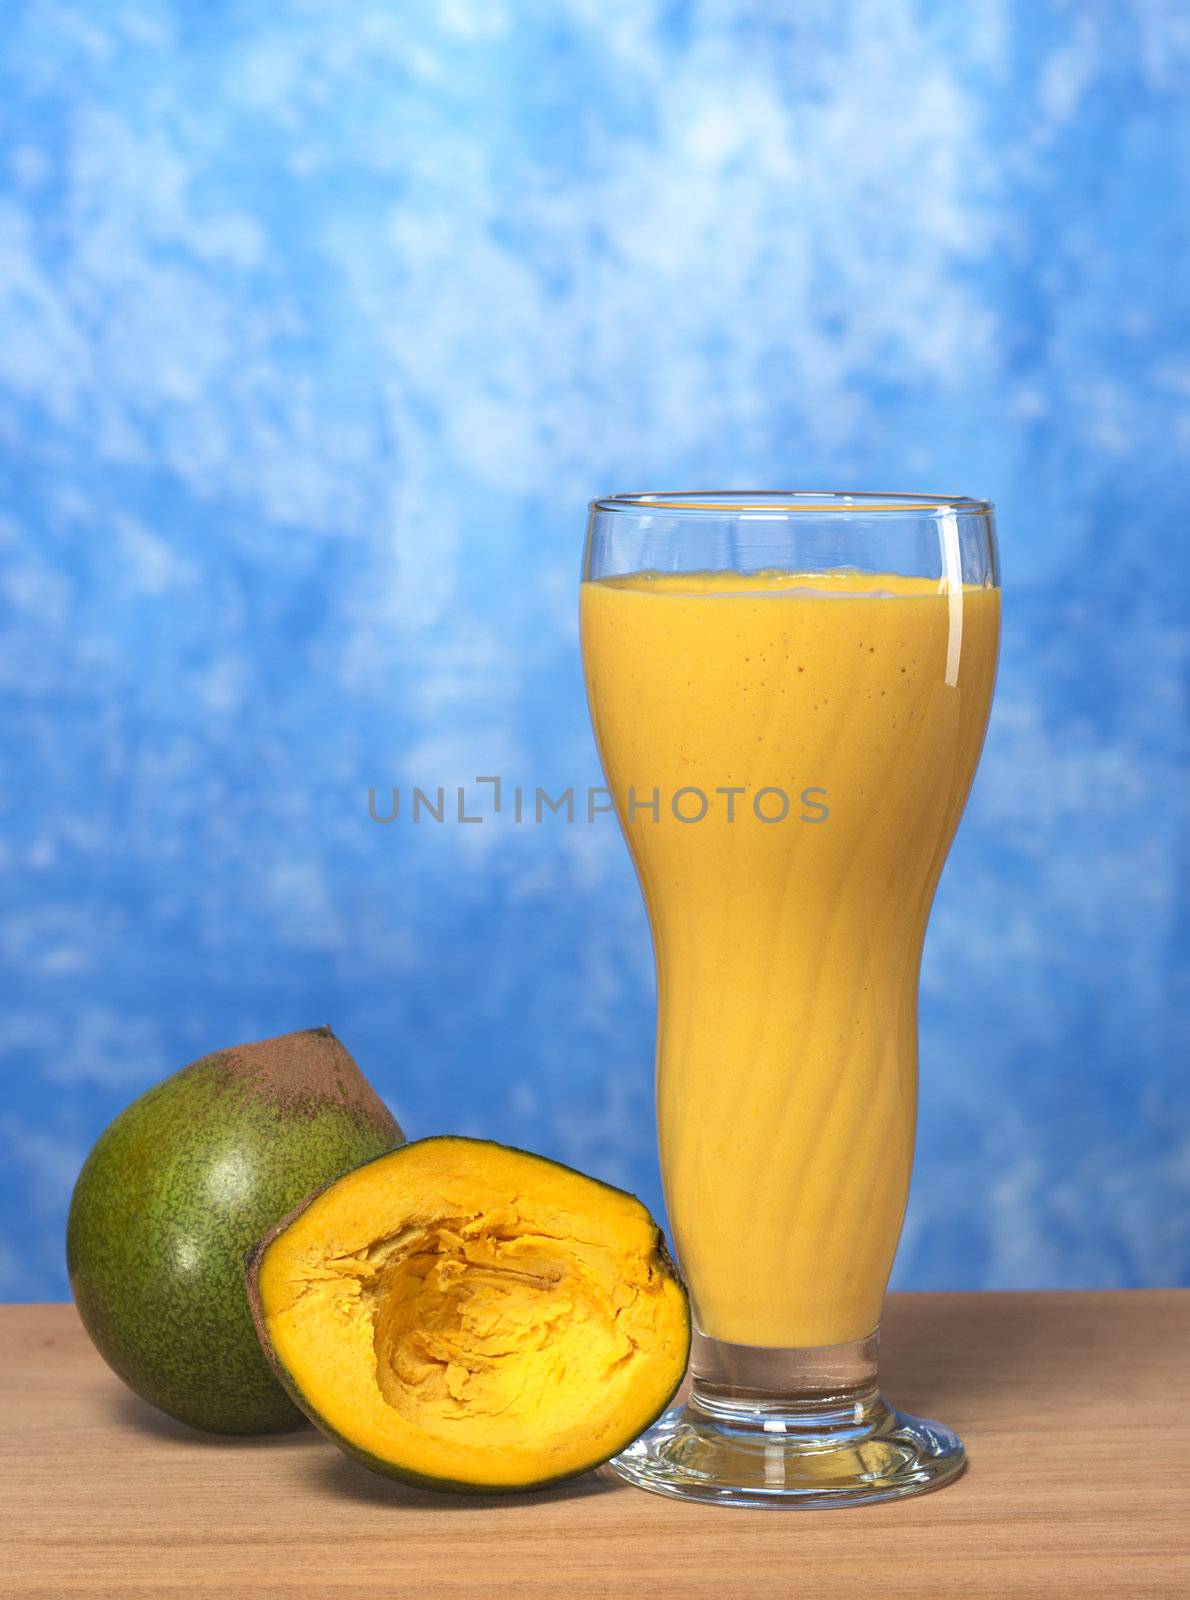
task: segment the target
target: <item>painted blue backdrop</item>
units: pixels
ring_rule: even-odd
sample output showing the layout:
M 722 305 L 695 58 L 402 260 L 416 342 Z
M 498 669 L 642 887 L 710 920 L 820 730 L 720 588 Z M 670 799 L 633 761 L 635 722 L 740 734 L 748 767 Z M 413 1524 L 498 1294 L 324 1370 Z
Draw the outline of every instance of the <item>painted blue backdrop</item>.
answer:
M 998 501 L 1008 598 L 1001 686 L 986 759 L 936 907 L 923 975 L 923 1104 L 919 1165 L 896 1281 L 916 1287 L 1190 1282 L 1190 1115 L 1187 1103 L 1187 471 L 1190 455 L 1190 19 L 1180 2 L 781 0 L 466 0 L 24 4 L 6 6 L 0 57 L 0 755 L 0 1197 L 0 1295 L 63 1296 L 62 1220 L 77 1166 L 100 1128 L 150 1081 L 217 1045 L 331 1021 L 413 1133 L 455 1128 L 536 1147 L 658 1198 L 651 1115 L 652 962 L 633 876 L 614 825 L 375 824 L 367 787 L 454 784 L 484 773 L 550 789 L 598 781 L 578 670 L 574 596 L 586 498 L 611 488 L 771 485 L 951 489 Z

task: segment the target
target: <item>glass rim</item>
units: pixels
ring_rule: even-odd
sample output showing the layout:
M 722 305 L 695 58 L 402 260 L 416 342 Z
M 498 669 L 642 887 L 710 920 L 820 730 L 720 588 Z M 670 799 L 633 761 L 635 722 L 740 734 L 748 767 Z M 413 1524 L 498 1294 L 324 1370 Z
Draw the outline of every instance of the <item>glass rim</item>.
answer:
M 964 496 L 894 491 L 784 490 L 700 490 L 620 493 L 597 497 L 588 502 L 591 513 L 683 514 L 700 513 L 729 514 L 735 518 L 813 515 L 862 515 L 887 513 L 989 515 L 995 510 L 992 501 Z

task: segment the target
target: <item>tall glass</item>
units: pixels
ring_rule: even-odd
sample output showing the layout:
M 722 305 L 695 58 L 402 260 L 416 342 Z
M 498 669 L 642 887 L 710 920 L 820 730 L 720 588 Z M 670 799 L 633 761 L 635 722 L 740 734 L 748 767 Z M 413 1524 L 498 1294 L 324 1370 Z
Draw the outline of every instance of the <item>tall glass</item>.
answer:
M 918 968 L 931 901 L 980 756 L 993 691 L 999 636 L 999 584 L 991 505 L 936 495 L 735 492 L 614 496 L 591 503 L 579 608 L 588 699 L 601 759 L 649 911 L 658 979 L 657 1100 L 661 1168 L 673 1240 L 691 1295 L 695 1324 L 690 1395 L 614 1462 L 620 1476 L 659 1493 L 739 1505 L 824 1506 L 898 1497 L 938 1486 L 962 1470 L 963 1444 L 949 1428 L 890 1409 L 877 1389 L 877 1326 L 908 1196 L 916 1127 Z

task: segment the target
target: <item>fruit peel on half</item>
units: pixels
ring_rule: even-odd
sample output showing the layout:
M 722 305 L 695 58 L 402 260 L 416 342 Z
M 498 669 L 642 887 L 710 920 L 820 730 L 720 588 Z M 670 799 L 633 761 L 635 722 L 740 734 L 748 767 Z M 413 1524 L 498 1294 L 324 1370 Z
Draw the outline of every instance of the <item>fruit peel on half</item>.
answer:
M 689 1354 L 690 1318 L 686 1293 L 657 1223 L 637 1198 L 548 1159 L 492 1142 L 445 1135 L 405 1144 L 324 1185 L 274 1227 L 247 1256 L 248 1297 L 263 1350 L 296 1404 L 347 1453 L 377 1472 L 426 1487 L 464 1492 L 529 1490 L 593 1469 L 624 1448 L 660 1415 L 681 1383 Z

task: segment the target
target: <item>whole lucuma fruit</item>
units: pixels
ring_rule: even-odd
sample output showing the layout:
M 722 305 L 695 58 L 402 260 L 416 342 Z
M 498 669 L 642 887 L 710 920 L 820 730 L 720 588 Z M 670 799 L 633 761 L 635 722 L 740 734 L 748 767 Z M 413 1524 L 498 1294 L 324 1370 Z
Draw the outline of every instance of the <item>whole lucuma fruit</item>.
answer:
M 104 1359 L 134 1391 L 168 1414 L 203 1430 L 232 1434 L 264 1433 L 298 1426 L 303 1420 L 271 1372 L 258 1343 L 244 1289 L 244 1252 L 319 1184 L 404 1142 L 402 1131 L 328 1027 L 234 1047 L 200 1059 L 148 1090 L 104 1131 L 82 1167 L 71 1202 L 66 1250 L 73 1294 L 84 1325 Z

